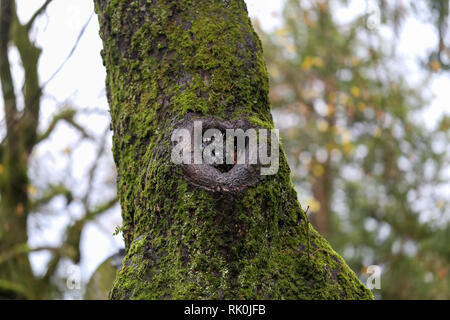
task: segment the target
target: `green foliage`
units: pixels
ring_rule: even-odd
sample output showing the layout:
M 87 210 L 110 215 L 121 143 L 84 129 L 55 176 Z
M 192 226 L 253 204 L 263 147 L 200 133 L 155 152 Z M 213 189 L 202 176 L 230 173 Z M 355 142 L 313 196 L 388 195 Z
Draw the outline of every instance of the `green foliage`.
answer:
M 448 118 L 443 118 L 435 129 L 428 129 L 420 119 L 429 102 L 425 97 L 426 82 L 420 87 L 413 87 L 398 66 L 402 66 L 401 58 L 395 54 L 395 43 L 386 43 L 379 29 L 368 28 L 365 16 L 359 16 L 349 23 L 341 24 L 335 13 L 337 6 L 346 5 L 341 2 L 287 0 L 282 17 L 282 26 L 269 34 L 260 31 L 271 81 L 271 101 L 277 116 L 283 119 L 295 119 L 292 123 L 283 127 L 281 132 L 292 170 L 293 178 L 301 196 L 310 195 L 311 218 L 317 228 L 346 259 L 355 272 L 364 273 L 368 265 L 375 264 L 382 266 L 381 291 L 373 292 L 385 299 L 411 298 L 450 299 L 448 244 L 450 239 L 449 202 L 438 190 L 448 185 L 448 174 L 444 170 L 448 164 L 447 148 L 449 135 Z M 386 26 L 400 26 L 398 7 L 381 7 Z M 441 8 L 434 5 L 440 1 L 432 1 L 434 10 Z M 435 72 L 441 66 L 436 64 L 432 68 Z

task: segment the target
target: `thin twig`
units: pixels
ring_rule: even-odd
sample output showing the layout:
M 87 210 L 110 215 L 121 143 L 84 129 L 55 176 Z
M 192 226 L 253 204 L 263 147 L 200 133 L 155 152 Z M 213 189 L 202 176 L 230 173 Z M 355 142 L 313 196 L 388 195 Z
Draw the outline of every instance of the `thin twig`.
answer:
M 4 263 L 5 262 L 10 259 L 23 254 L 26 254 L 39 251 L 58 251 L 62 250 L 62 249 L 58 247 L 44 246 L 34 248 L 30 248 L 27 244 L 21 244 L 23 245 L 18 245 L 13 248 L 9 251 L 6 252 L 1 255 L 0 256 L 0 264 Z
M 74 45 L 73 46 L 71 50 L 65 59 L 61 64 L 50 77 L 49 79 L 45 81 L 41 87 L 42 91 L 46 86 L 60 71 L 70 59 L 74 53 L 79 43 L 93 16 L 93 13 L 92 13 L 85 24 L 83 26 L 78 35 Z
M 308 262 L 308 266 L 310 266 L 310 238 L 309 234 L 310 224 L 307 214 L 309 210 L 309 206 L 308 206 L 305 212 L 306 223 L 307 233 L 307 252 Z
M 84 24 L 77 37 L 76 41 L 71 50 L 65 59 L 61 64 L 55 71 L 39 88 L 31 99 L 31 105 L 39 98 L 44 89 L 62 69 L 65 65 L 70 59 L 74 53 L 93 16 L 93 13 L 92 13 L 85 24 Z M 6 112 L 8 110 L 5 110 L 5 114 L 4 119 L 2 119 L 2 122 L 11 123 L 10 127 L 11 126 L 15 125 L 18 120 L 15 116 L 16 116 L 16 112 Z M 5 136 L 0 143 L 0 145 L 4 145 L 9 137 L 10 132 L 8 130 Z M 25 113 L 20 120 L 24 120 L 23 117 L 31 115 L 29 113 Z M 29 106 L 25 106 L 25 109 Z
M 92 193 L 92 190 L 94 185 L 95 175 L 97 171 L 97 169 L 99 165 L 100 159 L 106 150 L 107 141 L 109 130 L 109 128 L 106 128 L 103 133 L 99 144 L 100 146 L 97 152 L 96 157 L 88 173 L 88 184 L 85 195 L 84 196 L 82 200 L 82 202 L 84 206 L 86 211 L 89 211 L 89 202 L 90 198 L 89 198 Z

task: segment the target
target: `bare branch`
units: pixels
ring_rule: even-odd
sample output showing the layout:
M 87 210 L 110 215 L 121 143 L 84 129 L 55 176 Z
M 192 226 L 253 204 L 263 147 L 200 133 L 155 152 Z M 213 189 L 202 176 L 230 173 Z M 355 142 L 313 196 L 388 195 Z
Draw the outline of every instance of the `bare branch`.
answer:
M 32 126 L 37 125 L 39 113 L 39 101 L 44 89 L 48 84 L 61 70 L 70 59 L 75 51 L 93 15 L 92 13 L 91 15 L 80 31 L 75 43 L 65 60 L 62 63 L 50 77 L 49 79 L 44 82 L 41 86 L 30 85 L 26 85 L 25 88 L 27 91 L 25 95 L 25 111 L 21 118 L 22 123 L 27 127 L 31 122 Z M 30 44 L 28 36 L 24 34 L 25 27 L 21 25 L 16 16 L 16 20 L 15 41 L 23 61 L 22 53 L 26 51 L 18 47 L 22 43 L 17 38 L 25 39 L 26 45 Z M 5 120 L 13 124 L 17 123 L 17 111 L 14 114 L 5 112 Z M 27 144 L 29 150 L 33 146 L 35 130 L 30 130 L 25 127 L 23 131 L 29 133 L 31 138 L 27 140 L 31 140 Z M 10 136 L 9 130 L 1 143 L 2 145 Z M 28 77 L 26 74 L 25 80 L 33 79 L 37 79 L 37 77 Z M 78 124 L 74 124 L 75 127 L 79 128 Z M 33 68 L 33 73 L 38 74 L 34 70 Z M 1 61 L 1 51 L 0 53 L 0 63 Z M 30 69 L 25 67 L 25 71 Z M 0 74 L 1 72 L 1 65 L 0 67 Z M 29 59 L 25 59 L 27 62 Z
M 23 254 L 27 254 L 32 252 L 43 251 L 60 251 L 63 249 L 59 247 L 43 246 L 34 248 L 30 248 L 27 244 L 21 244 L 14 247 L 6 252 L 1 254 L 0 257 L 0 264 L 2 264 L 8 260 Z
M 45 11 L 47 7 L 53 0 L 46 0 L 44 4 L 36 11 L 25 26 L 26 30 L 29 31 L 33 25 L 34 21 Z
M 13 19 L 13 11 L 12 13 L 13 4 L 13 0 L 1 0 L 0 19 L 0 78 L 4 101 L 4 106 L 7 129 L 7 135 L 11 135 L 15 129 L 14 125 L 17 115 L 16 99 L 9 58 L 8 55 L 8 46 L 10 39 L 10 31 Z
M 84 138 L 90 138 L 90 136 L 81 125 L 80 125 L 74 120 L 74 116 L 76 112 L 74 109 L 70 108 L 66 108 L 55 115 L 52 120 L 49 126 L 45 132 L 37 138 L 36 144 L 38 144 L 49 137 L 51 135 L 55 128 L 57 124 L 61 121 L 65 121 L 81 133 Z
M 38 69 L 38 63 L 41 53 L 41 49 L 35 46 L 35 45 L 30 38 L 27 28 L 21 24 L 16 13 L 14 13 L 13 20 L 13 26 L 11 34 L 14 44 L 17 48 L 21 58 L 25 74 L 23 87 L 22 89 L 25 102 L 24 110 L 19 125 L 24 136 L 24 144 L 28 152 L 30 152 L 35 144 L 37 136 L 37 129 L 39 121 L 40 105 L 40 98 L 42 93 L 39 82 Z
M 16 298 L 23 299 L 29 299 L 31 298 L 28 293 L 23 286 L 17 283 L 11 281 L 0 279 L 0 298 L 3 299 L 7 298 L 10 299 L 18 299 Z
M 79 33 L 74 45 L 68 55 L 65 59 L 52 75 L 50 77 L 42 86 L 41 89 L 43 89 L 60 71 L 64 66 L 70 59 L 78 46 L 79 43 L 92 18 L 93 14 L 91 14 L 87 21 L 82 28 Z
M 70 203 L 72 199 L 72 194 L 70 190 L 63 185 L 55 185 L 57 186 L 52 186 L 46 191 L 42 197 L 31 202 L 30 207 L 31 211 L 36 209 L 40 206 L 46 205 L 47 204 L 53 199 L 57 196 L 58 196 L 62 195 L 66 197 L 68 203 L 69 202 Z
M 37 144 L 48 138 L 54 130 L 59 121 L 64 120 L 72 120 L 75 113 L 75 110 L 71 109 L 64 109 L 59 113 L 54 116 L 50 124 L 47 129 L 43 134 L 38 137 L 36 144 Z
M 106 139 L 108 135 L 109 129 L 107 128 L 104 132 L 100 141 L 99 146 L 100 146 L 96 156 L 90 169 L 88 175 L 88 184 L 86 192 L 82 200 L 83 203 L 86 211 L 90 210 L 89 209 L 88 207 L 89 197 L 92 191 L 95 173 L 97 169 L 100 157 L 101 157 L 105 150 L 106 143 Z
M 79 244 L 80 246 L 81 233 L 86 223 L 92 220 L 99 215 L 110 209 L 118 202 L 118 198 L 116 197 L 99 206 L 92 211 L 86 213 L 84 217 L 67 227 L 64 233 L 67 235 L 65 240 L 61 248 L 71 248 L 70 252 L 61 250 L 53 252 L 53 256 L 49 262 L 47 266 L 47 271 L 43 278 L 43 281 L 46 282 L 53 276 L 57 269 L 58 265 L 60 261 L 63 257 L 67 257 L 78 263 L 80 259 L 81 254 Z
M 91 220 L 97 216 L 112 208 L 113 207 L 118 203 L 118 199 L 119 198 L 115 197 L 114 198 L 98 206 L 93 210 L 87 213 L 86 218 L 87 216 L 87 221 Z

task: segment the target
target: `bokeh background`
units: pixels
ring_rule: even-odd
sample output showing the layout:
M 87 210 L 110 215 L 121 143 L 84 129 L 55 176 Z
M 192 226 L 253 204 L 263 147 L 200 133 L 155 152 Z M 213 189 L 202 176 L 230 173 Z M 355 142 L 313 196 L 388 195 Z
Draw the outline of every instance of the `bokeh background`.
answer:
M 246 0 L 249 12 L 262 42 L 271 83 L 270 96 L 276 128 L 280 129 L 282 143 L 288 156 L 300 202 L 314 225 L 344 258 L 362 281 L 367 281 L 371 264 L 381 267 L 381 288 L 372 290 L 377 299 L 450 299 L 450 165 L 450 59 L 449 0 L 282 0 L 276 1 Z M 39 82 L 42 89 L 38 127 L 40 138 L 28 159 L 29 183 L 25 191 L 30 203 L 16 209 L 16 214 L 26 214 L 28 243 L 0 252 L 0 265 L 17 255 L 24 254 L 29 258 L 35 281 L 45 288 L 28 296 L 34 298 L 59 299 L 82 299 L 91 276 L 101 263 L 122 248 L 120 206 L 117 201 L 108 108 L 104 86 L 105 72 L 100 55 L 102 45 L 98 33 L 99 28 L 92 0 L 17 0 L 17 15 L 23 25 L 44 7 L 29 29 L 29 39 L 42 50 L 38 63 Z M 23 83 L 26 79 L 25 64 L 17 47 L 12 43 L 8 51 L 19 113 L 24 113 Z M 3 98 L 0 102 L 0 140 L 4 145 L 9 139 Z M 0 179 L 8 173 L 0 161 Z M 10 283 L 0 275 L 0 286 Z

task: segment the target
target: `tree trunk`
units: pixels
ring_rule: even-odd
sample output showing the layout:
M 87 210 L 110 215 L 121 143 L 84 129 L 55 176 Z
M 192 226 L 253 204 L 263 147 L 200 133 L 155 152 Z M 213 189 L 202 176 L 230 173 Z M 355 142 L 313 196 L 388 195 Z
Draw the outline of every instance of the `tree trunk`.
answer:
M 122 210 L 126 257 L 111 292 L 112 299 L 351 299 L 372 298 L 371 292 L 366 289 L 342 259 L 310 225 L 298 202 L 284 151 L 280 151 L 279 170 L 275 175 L 257 176 L 248 172 L 235 172 L 232 181 L 227 180 L 231 171 L 212 176 L 208 166 L 175 165 L 171 160 L 171 135 L 175 128 L 186 126 L 199 119 L 222 128 L 274 128 L 268 98 L 268 80 L 260 42 L 252 27 L 243 0 L 180 1 L 160 0 L 123 0 L 109 1 L 95 0 L 104 46 L 102 54 L 107 71 L 106 85 L 112 120 L 113 138 L 113 152 L 118 173 L 118 191 Z

